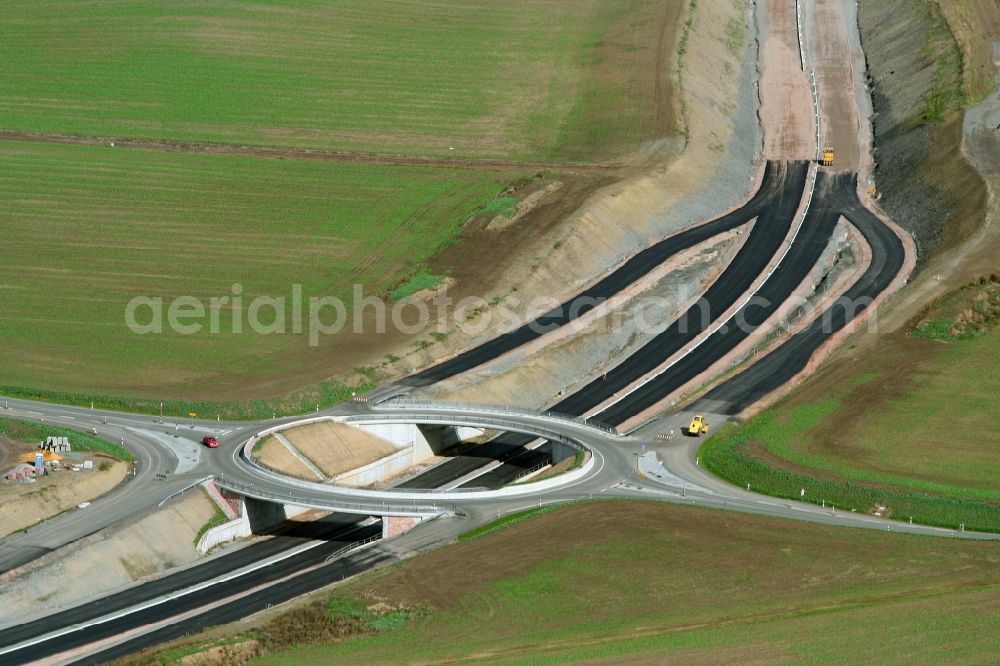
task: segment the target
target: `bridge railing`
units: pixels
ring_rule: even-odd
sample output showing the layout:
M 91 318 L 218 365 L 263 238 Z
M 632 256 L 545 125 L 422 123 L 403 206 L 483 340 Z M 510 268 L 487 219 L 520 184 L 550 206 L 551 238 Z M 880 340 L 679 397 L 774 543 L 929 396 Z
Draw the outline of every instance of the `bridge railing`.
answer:
M 352 551 L 370 543 L 381 540 L 383 535 L 377 534 L 368 537 L 359 541 L 348 544 L 341 548 L 335 551 L 325 558 L 324 563 L 329 562 L 345 555 Z
M 379 501 L 365 502 L 337 500 L 329 503 L 329 506 L 345 510 L 372 515 L 383 515 L 387 513 L 413 513 L 438 514 L 456 510 L 454 506 L 435 503 L 425 503 L 397 501 Z M 259 499 L 270 500 L 284 504 L 311 505 L 320 505 L 327 506 L 327 502 L 314 502 L 310 500 L 294 496 L 291 492 L 287 495 L 270 491 L 248 484 L 233 481 L 220 476 L 214 479 L 217 486 L 242 495 Z
M 517 432 L 547 440 L 559 442 L 578 450 L 585 451 L 590 450 L 586 446 L 572 438 L 558 432 L 541 427 L 518 424 L 513 424 L 507 421 L 485 417 L 473 417 L 449 416 L 440 420 L 458 425 L 475 426 L 483 426 L 509 432 Z M 376 414 L 354 415 L 345 418 L 345 423 L 378 421 L 397 422 L 404 420 L 420 421 L 425 420 L 436 422 L 441 417 L 429 412 L 423 414 L 417 410 L 403 418 L 389 414 Z
M 374 409 L 385 409 L 396 407 L 407 409 L 427 409 L 436 410 L 451 409 L 458 410 L 483 411 L 511 415 L 528 415 L 586 426 L 600 430 L 605 433 L 617 437 L 624 436 L 614 427 L 595 419 L 585 418 L 550 410 L 538 410 L 515 408 L 509 406 L 494 404 L 464 403 L 432 402 L 400 399 L 388 399 L 377 404 Z
M 272 466 L 265 463 L 253 454 L 251 449 L 251 453 L 241 452 L 241 456 L 252 465 L 275 474 L 283 476 L 290 476 L 287 470 L 283 470 Z M 442 492 L 438 489 L 430 488 L 425 489 L 421 488 L 399 488 L 388 487 L 377 489 L 381 492 L 393 492 L 413 494 L 418 494 L 422 493 L 426 494 Z M 458 495 L 463 493 L 480 492 L 484 488 L 455 488 L 448 491 L 449 493 Z M 338 486 L 332 482 L 328 484 L 332 489 Z

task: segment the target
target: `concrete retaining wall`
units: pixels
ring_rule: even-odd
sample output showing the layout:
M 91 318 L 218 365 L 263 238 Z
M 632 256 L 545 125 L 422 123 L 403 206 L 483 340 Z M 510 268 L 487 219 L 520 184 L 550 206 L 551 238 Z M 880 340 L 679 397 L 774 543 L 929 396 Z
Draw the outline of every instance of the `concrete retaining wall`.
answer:
M 197 546 L 198 552 L 203 555 L 218 545 L 240 538 L 248 537 L 257 532 L 264 531 L 284 521 L 311 510 L 309 507 L 287 504 L 282 504 L 253 499 L 241 498 L 239 503 L 240 509 L 232 520 L 209 529 L 199 540 Z M 229 506 L 228 501 L 219 494 L 219 499 L 224 505 Z
M 416 464 L 434 456 L 442 450 L 457 443 L 483 434 L 483 430 L 470 427 L 458 426 L 421 425 L 406 423 L 361 423 L 349 421 L 344 417 L 334 419 L 390 442 L 399 447 L 413 447 L 412 460 L 411 464 Z
M 197 550 L 202 555 L 206 554 L 217 545 L 252 535 L 251 523 L 244 512 L 243 514 L 230 521 L 214 527 L 205 532 L 197 543 Z
M 351 487 L 362 487 L 383 481 L 405 471 L 418 462 L 415 458 L 415 447 L 411 444 L 396 452 L 369 464 L 336 476 L 331 482 L 336 485 L 343 485 Z

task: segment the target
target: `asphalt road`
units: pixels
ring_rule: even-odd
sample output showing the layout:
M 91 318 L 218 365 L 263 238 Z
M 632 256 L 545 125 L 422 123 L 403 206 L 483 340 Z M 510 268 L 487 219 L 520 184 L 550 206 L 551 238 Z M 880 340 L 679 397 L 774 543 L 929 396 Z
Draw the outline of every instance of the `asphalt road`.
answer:
M 705 473 L 697 464 L 696 445 L 659 447 L 668 474 L 635 478 L 635 468 L 642 465 L 638 440 L 613 438 L 579 424 L 549 425 L 593 450 L 593 464 L 576 481 L 524 497 L 463 498 L 459 492 L 450 500 L 461 518 L 441 519 L 330 563 L 323 563 L 335 547 L 374 530 L 375 526 L 347 534 L 333 529 L 329 540 L 299 552 L 280 550 L 290 556 L 219 582 L 218 575 L 276 556 L 280 543 L 258 544 L 67 612 L 64 617 L 0 631 L 0 645 L 35 636 L 30 628 L 59 626 L 68 631 L 64 638 L 0 656 L 4 664 L 36 658 L 144 627 L 145 633 L 100 651 L 78 652 L 84 663 L 100 663 L 207 626 L 235 620 L 448 538 L 497 514 L 553 502 L 610 495 L 649 498 L 837 525 L 918 534 L 993 540 L 998 537 L 888 521 L 745 492 Z M 815 322 L 736 376 L 714 388 L 697 405 L 709 411 L 733 414 L 775 389 L 803 368 L 817 347 L 842 328 L 891 282 L 902 264 L 902 249 L 894 235 L 857 200 L 853 176 L 820 173 L 812 205 L 789 253 L 757 293 L 766 303 L 738 312 L 747 329 L 761 322 L 797 287 L 822 251 L 839 214 L 853 222 L 873 247 L 873 263 L 845 294 L 852 304 L 837 303 Z M 425 385 L 473 369 L 578 318 L 645 275 L 678 252 L 756 218 L 756 222 L 743 248 L 703 298 L 710 312 L 723 313 L 745 292 L 780 248 L 804 189 L 806 164 L 767 164 L 761 187 L 744 206 L 696 228 L 677 234 L 643 251 L 591 287 L 532 322 L 400 382 L 405 387 Z M 224 424 L 179 420 L 175 433 L 195 442 L 204 433 L 221 430 L 222 447 L 194 464 L 190 476 L 156 477 L 155 471 L 178 468 L 180 460 L 161 439 L 167 429 L 152 418 L 17 401 L 20 412 L 44 413 L 47 420 L 85 430 L 94 419 L 108 416 L 114 423 L 97 427 L 109 439 L 123 438 L 140 460 L 139 475 L 83 511 L 60 516 L 0 543 L 0 570 L 6 569 L 155 506 L 165 496 L 206 475 L 249 473 L 232 454 L 243 440 L 265 424 Z M 557 410 L 581 415 L 621 393 L 691 344 L 691 352 L 598 415 L 606 423 L 620 423 L 656 405 L 662 398 L 733 349 L 747 334 L 741 327 L 727 326 L 706 336 L 699 318 L 684 332 L 677 322 L 608 373 L 555 405 Z M 465 486 L 500 486 L 547 455 L 547 445 L 524 453 L 530 435 L 508 434 L 469 452 L 479 460 L 454 460 L 429 471 L 418 484 L 433 487 L 451 483 L 498 459 L 506 463 L 466 482 Z M 192 585 L 205 585 L 205 590 L 119 617 L 114 614 L 167 593 L 191 589 Z M 323 494 L 262 477 L 251 478 L 279 496 L 289 493 L 324 501 Z M 511 426 L 547 425 L 538 415 L 508 415 Z M 101 616 L 107 621 L 73 631 L 73 626 Z M 454 419 L 473 412 L 455 409 Z
M 433 467 L 422 473 L 394 486 L 402 489 L 441 488 L 491 463 L 508 461 L 524 453 L 524 446 L 536 438 L 512 433 L 504 433 L 487 442 L 469 447 L 461 451 L 461 455 L 450 459 Z M 482 485 L 477 482 L 472 485 Z
M 789 222 L 802 194 L 806 173 L 806 163 L 787 163 L 768 161 L 760 187 L 744 205 L 711 221 L 673 235 L 640 252 L 595 284 L 558 306 L 514 330 L 501 335 L 445 361 L 399 381 L 400 385 L 412 387 L 426 386 L 467 371 L 494 359 L 584 315 L 598 305 L 628 287 L 678 253 L 705 241 L 712 237 L 746 223 L 760 214 L 772 218 L 766 224 L 772 232 L 785 221 Z
M 694 351 L 591 418 L 616 426 L 647 410 L 730 352 L 775 313 L 805 278 L 828 243 L 839 217 L 843 216 L 858 228 L 872 248 L 872 264 L 835 304 L 806 328 L 742 373 L 722 383 L 697 402 L 693 410 L 710 413 L 735 414 L 775 390 L 802 370 L 817 348 L 866 308 L 868 303 L 889 285 L 901 268 L 905 253 L 899 239 L 881 220 L 862 205 L 856 194 L 857 174 L 820 172 L 817 177 L 813 200 L 801 228 L 784 260 L 758 291 L 753 302 L 738 310 L 724 325 L 701 341 Z M 602 378 L 594 380 L 552 407 L 556 412 L 583 415 L 594 406 L 614 397 L 623 387 L 656 368 L 691 341 L 668 337 L 675 330 L 676 322 L 654 343 L 647 344 Z M 511 481 L 537 457 L 533 451 L 508 456 L 506 465 L 492 471 L 482 484 L 495 488 Z M 528 440 L 525 436 L 506 435 L 506 446 L 524 445 Z M 444 479 L 446 470 L 436 470 L 435 480 Z M 704 298 L 711 299 L 711 288 Z
M 138 424 L 154 428 L 150 418 L 127 415 L 112 415 L 110 424 L 102 422 L 107 413 L 67 407 L 61 409 L 63 416 L 48 415 L 45 422 L 83 430 L 97 428 L 100 435 L 114 441 L 123 441 L 136 458 L 136 474 L 84 509 L 72 511 L 71 516 L 41 522 L 24 532 L 11 535 L 0 541 L 0 573 L 25 564 L 68 543 L 90 536 L 108 525 L 136 515 L 140 511 L 154 508 L 159 501 L 205 477 L 204 473 L 156 476 L 166 470 L 173 470 L 178 464 L 173 453 L 151 438 L 138 433 L 132 428 Z M 0 409 L 0 415 L 39 421 L 39 404 L 10 399 L 6 409 Z
M 46 631 L 72 626 L 202 583 L 220 599 L 247 594 L 202 612 L 204 594 L 183 595 L 180 602 L 161 604 L 65 634 L 57 639 L 2 656 L 15 662 L 29 653 L 32 659 L 92 643 L 139 625 L 156 627 L 152 631 L 88 657 L 94 664 L 214 623 L 227 622 L 342 578 L 355 568 L 359 571 L 391 557 L 377 554 L 322 566 L 322 558 L 348 541 L 330 541 L 223 582 L 210 582 L 226 570 L 237 569 L 285 550 L 276 539 L 231 554 L 199 566 L 68 611 L 56 623 L 45 622 Z M 852 176 L 819 174 L 814 200 L 786 257 L 757 293 L 766 303 L 739 313 L 749 327 L 724 327 L 701 340 L 693 352 L 598 416 L 605 422 L 618 423 L 645 409 L 733 348 L 753 326 L 760 325 L 799 284 L 820 255 L 841 213 L 857 225 L 872 246 L 875 261 L 847 293 L 853 299 L 876 295 L 892 280 L 901 265 L 901 249 L 895 236 L 857 201 Z M 601 453 L 601 468 L 572 486 L 547 492 L 538 502 L 555 502 L 612 491 L 625 496 L 658 494 L 665 500 L 727 507 L 733 509 L 841 524 L 881 528 L 884 523 L 850 515 L 836 516 L 746 494 L 696 471 L 685 470 L 683 491 L 646 480 L 645 487 L 620 485 L 631 476 L 632 461 L 619 445 L 592 439 L 585 443 Z M 499 487 L 552 456 L 549 444 L 527 452 L 522 447 L 536 437 L 510 433 L 469 450 L 471 455 L 444 463 L 404 485 L 409 488 L 443 486 L 482 467 L 484 462 L 506 462 L 466 482 L 462 488 Z M 713 312 L 723 311 L 736 302 L 780 248 L 799 201 L 792 195 L 778 198 L 776 206 L 759 212 L 757 223 L 737 257 L 704 296 Z M 744 373 L 719 386 L 711 397 L 737 409 L 741 401 L 754 400 L 783 382 L 780 372 L 793 373 L 830 334 L 843 327 L 854 313 L 834 305 L 827 319 L 833 322 L 832 328 L 814 324 Z M 685 332 L 672 325 L 654 342 L 645 346 L 603 378 L 594 381 L 554 406 L 558 411 L 581 414 L 662 363 L 704 331 L 700 318 Z M 116 427 L 145 463 L 144 474 L 131 487 L 144 489 L 156 484 L 152 470 L 177 464 L 155 439 L 134 434 L 158 427 L 169 435 L 170 427 L 150 423 L 150 417 L 128 417 L 129 423 L 116 424 L 113 420 L 102 427 L 110 437 Z M 464 512 L 515 511 L 525 498 L 460 502 Z M 48 420 L 79 428 L 78 418 L 103 419 L 103 413 L 62 408 Z M 14 644 L 37 635 L 37 623 L 0 631 L 0 644 Z M 214 451 L 198 468 L 200 472 L 239 474 L 238 469 L 225 467 L 229 457 Z M 104 509 L 87 516 L 101 515 L 78 530 L 86 534 L 115 518 Z M 233 436 L 242 439 L 259 424 L 233 425 Z M 896 524 L 885 528 L 936 534 L 944 531 Z M 204 423 L 184 424 L 190 438 L 199 439 Z M 119 506 L 123 489 L 109 497 L 109 505 Z M 25 543 L 15 550 L 21 559 L 30 552 Z M 148 498 L 162 493 L 163 488 L 142 494 L 148 505 Z M 770 183 L 776 182 L 776 171 L 771 167 Z M 30 402 L 21 409 L 40 408 Z
M 904 252 L 900 239 L 857 199 L 857 174 L 818 172 L 813 199 L 800 229 L 782 262 L 756 293 L 754 301 L 738 310 L 725 324 L 699 342 L 695 350 L 591 418 L 617 426 L 652 407 L 734 349 L 781 306 L 806 277 L 829 242 L 837 221 L 842 215 L 858 229 L 872 248 L 872 264 L 841 298 L 809 326 L 737 376 L 720 384 L 696 403 L 695 411 L 734 415 L 782 385 L 803 369 L 817 348 L 867 307 L 868 303 L 889 285 L 903 265 Z M 596 379 L 553 406 L 554 411 L 582 416 L 647 373 L 653 371 L 705 329 L 697 321 L 682 334 L 680 324 L 696 319 L 699 305 L 600 379 Z M 747 283 L 764 268 L 748 267 L 741 257 L 763 256 L 760 244 L 750 249 L 751 237 L 731 265 L 704 296 L 709 312 L 723 312 L 745 292 Z M 503 465 L 463 485 L 499 488 L 542 461 L 539 452 L 522 449 L 532 438 L 509 433 L 498 438 L 504 450 Z M 455 460 L 443 464 L 407 482 L 407 487 L 440 487 L 469 473 L 484 460 Z M 764 229 L 763 214 L 754 229 Z
M 737 414 L 781 386 L 805 368 L 814 351 L 830 337 L 838 332 L 870 305 L 871 301 L 889 285 L 901 269 L 905 256 L 901 241 L 880 219 L 863 206 L 857 196 L 857 177 L 839 179 L 832 194 L 836 199 L 839 211 L 858 229 L 872 249 L 872 262 L 859 279 L 854 282 L 840 298 L 808 326 L 744 371 L 712 389 L 696 403 L 698 409 L 723 414 Z
M 791 228 L 805 189 L 808 166 L 804 161 L 780 165 L 769 162 L 761 189 L 745 206 L 719 219 L 729 228 L 756 217 L 756 222 L 747 239 L 730 264 L 699 301 L 661 332 L 603 377 L 593 381 L 553 406 L 553 411 L 579 416 L 628 387 L 694 341 L 718 314 L 727 311 L 746 292 L 779 251 Z M 465 476 L 488 462 L 485 458 L 508 461 L 508 470 L 496 470 L 481 483 L 501 485 L 512 480 L 524 470 L 533 467 L 538 458 L 537 454 L 522 449 L 532 438 L 508 433 L 467 453 L 467 457 L 450 460 L 402 484 L 405 488 L 437 488 Z M 785 260 L 780 265 L 781 276 L 772 278 L 768 283 L 793 284 L 789 292 L 802 280 L 797 277 L 803 266 L 808 273 L 828 239 L 833 226 L 823 237 L 824 227 L 809 217 L 818 206 L 813 205 Z M 719 345 L 689 357 L 691 367 L 706 367 L 729 349 Z M 596 415 L 597 419 L 613 425 L 622 422 L 633 414 L 621 415 L 633 401 L 631 397 L 613 411 Z M 451 364 L 462 356 L 440 364 L 452 375 Z M 633 281 L 653 268 L 649 265 L 642 274 L 628 273 Z M 491 348 L 491 342 L 476 348 L 480 354 Z M 657 387 L 648 387 L 645 395 L 654 396 Z M 495 340 L 502 350 L 505 343 L 502 335 Z M 501 451 L 496 457 L 486 454 L 488 450 Z M 469 483 L 480 485 L 478 480 Z
M 43 626 L 33 621 L 11 626 L 0 630 L 0 646 L 11 645 L 40 635 L 40 630 L 47 632 L 56 631 L 149 601 L 172 592 L 194 586 L 304 545 L 321 541 L 343 543 L 344 537 L 356 529 L 363 516 L 332 514 L 319 520 L 294 526 L 269 539 L 258 541 L 238 550 L 225 552 L 220 556 L 208 559 L 199 564 L 82 605 L 61 612 L 45 621 Z
M 391 555 L 377 549 L 369 549 L 349 556 L 322 567 L 296 575 L 278 584 L 260 589 L 247 596 L 160 626 L 153 630 L 109 648 L 89 654 L 73 663 L 82 664 L 102 664 L 158 644 L 212 627 L 236 621 L 376 567 L 397 560 Z
M 212 601 L 231 597 L 271 584 L 288 577 L 289 573 L 321 566 L 328 557 L 347 546 L 381 534 L 381 524 L 366 526 L 353 525 L 341 528 L 335 537 L 330 537 L 311 548 L 294 553 L 240 575 L 231 576 L 216 582 L 205 582 L 225 573 L 225 569 L 207 578 L 201 578 L 200 567 L 173 574 L 182 580 L 154 581 L 61 614 L 51 621 L 16 626 L 4 632 L 14 635 L 13 639 L 0 638 L 0 644 L 7 645 L 18 643 L 34 636 L 40 628 L 46 633 L 59 632 L 55 636 L 0 655 L 4 663 L 26 663 L 117 636 L 133 628 L 170 620 L 176 616 L 200 609 Z M 203 583 L 196 591 L 180 595 L 171 593 L 189 588 L 197 583 Z M 237 600 L 234 609 L 243 608 L 246 615 L 246 600 Z M 116 611 L 110 618 L 95 619 Z M 125 609 L 142 608 L 126 614 Z M 267 596 L 268 592 L 257 592 L 256 595 Z M 279 590 L 288 584 L 275 585 Z M 151 603 L 160 598 L 160 603 Z
M 723 358 L 775 313 L 807 276 L 828 244 L 841 213 L 840 201 L 837 194 L 842 186 L 851 180 L 849 175 L 819 172 L 817 178 L 813 199 L 802 226 L 789 251 L 777 268 L 756 293 L 752 302 L 740 308 L 728 322 L 699 343 L 695 350 L 618 402 L 597 413 L 594 418 L 616 425 L 620 424 L 654 406 L 668 394 L 684 385 L 717 361 Z M 572 396 L 555 407 L 562 411 L 568 409 L 582 413 L 611 395 L 593 387 L 598 382 L 592 382 L 585 394 Z M 631 357 L 627 362 L 636 365 L 632 375 L 638 377 L 658 366 L 666 358 L 654 351 L 650 358 Z

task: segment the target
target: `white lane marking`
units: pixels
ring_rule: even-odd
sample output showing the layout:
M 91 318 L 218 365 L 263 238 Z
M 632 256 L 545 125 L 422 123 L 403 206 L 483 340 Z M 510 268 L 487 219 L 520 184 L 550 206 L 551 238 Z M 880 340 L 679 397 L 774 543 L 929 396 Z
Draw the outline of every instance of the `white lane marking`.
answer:
M 507 463 L 504 461 L 493 461 L 475 471 L 456 479 L 453 483 L 440 489 L 445 492 L 453 490 L 470 482 L 500 467 Z M 537 439 L 530 442 L 523 447 L 527 450 L 533 451 L 542 445 L 547 440 L 541 439 Z
M 298 554 L 327 543 L 321 540 L 308 543 L 290 550 L 279 556 L 255 563 L 221 578 L 211 579 L 174 593 L 169 594 L 153 599 L 138 606 L 133 606 L 88 622 L 78 624 L 14 645 L 0 649 L 0 655 L 25 648 L 91 627 L 113 621 L 118 619 L 194 593 L 206 588 L 238 578 L 257 570 L 275 564 Z
M 811 175 L 809 194 L 803 193 L 805 200 L 805 205 L 798 223 L 790 239 L 783 242 L 784 252 L 767 272 L 764 278 L 732 313 L 730 316 L 721 321 L 709 332 L 701 334 L 695 341 L 694 345 L 666 366 L 660 368 L 642 380 L 639 384 L 616 395 L 612 402 L 597 406 L 585 414 L 585 418 L 591 418 L 604 412 L 621 402 L 661 375 L 667 372 L 675 365 L 697 349 L 721 329 L 728 326 L 754 298 L 760 290 L 764 288 L 773 274 L 778 270 L 793 246 L 803 226 L 811 206 L 816 179 L 816 170 L 811 164 L 808 168 Z

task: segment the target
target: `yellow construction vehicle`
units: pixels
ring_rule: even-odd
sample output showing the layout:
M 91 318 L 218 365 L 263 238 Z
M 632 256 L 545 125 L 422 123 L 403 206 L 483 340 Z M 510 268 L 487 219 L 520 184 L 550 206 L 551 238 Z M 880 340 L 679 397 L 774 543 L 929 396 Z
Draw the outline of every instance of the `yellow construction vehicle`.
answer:
M 694 436 L 699 436 L 708 432 L 709 426 L 702 416 L 696 414 L 693 418 L 688 428 L 688 434 Z
M 835 158 L 835 152 L 833 148 L 825 148 L 823 151 L 822 161 L 822 165 L 828 167 L 833 166 Z

